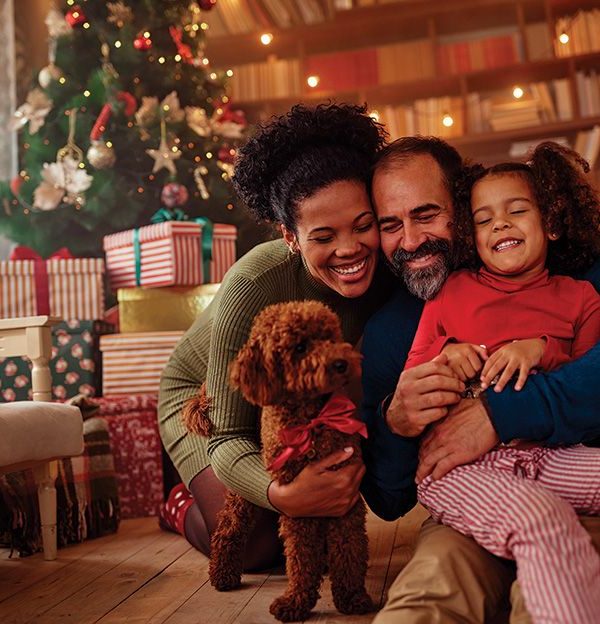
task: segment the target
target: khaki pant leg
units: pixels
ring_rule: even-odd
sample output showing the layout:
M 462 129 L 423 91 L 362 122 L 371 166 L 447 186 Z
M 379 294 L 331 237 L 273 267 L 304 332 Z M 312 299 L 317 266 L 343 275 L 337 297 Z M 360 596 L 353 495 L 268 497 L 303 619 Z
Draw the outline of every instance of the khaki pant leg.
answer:
M 412 558 L 390 587 L 387 602 L 372 624 L 479 624 L 495 622 L 507 622 L 509 606 L 508 600 L 510 587 L 515 577 L 514 564 L 490 554 L 470 538 L 464 536 L 450 528 L 429 519 L 424 523 Z
M 526 608 L 522 595 L 519 583 L 515 581 L 511 589 L 511 605 L 510 624 L 531 624 L 532 621 Z M 600 517 L 590 517 L 580 516 L 580 521 L 591 537 L 596 550 L 600 553 Z

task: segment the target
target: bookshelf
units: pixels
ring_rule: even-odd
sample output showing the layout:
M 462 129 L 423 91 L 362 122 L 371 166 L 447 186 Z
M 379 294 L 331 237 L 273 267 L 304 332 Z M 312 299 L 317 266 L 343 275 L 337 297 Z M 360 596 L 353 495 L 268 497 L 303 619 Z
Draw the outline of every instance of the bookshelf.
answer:
M 297 101 L 313 104 L 329 100 L 365 103 L 388 127 L 392 135 L 418 133 L 444 136 L 467 156 L 485 161 L 507 157 L 513 143 L 544 138 L 563 138 L 573 145 L 600 122 L 600 0 L 386 0 L 354 1 L 350 10 L 335 9 L 343 3 L 323 0 L 321 22 L 280 28 L 265 21 L 250 22 L 250 32 L 208 37 L 207 53 L 213 67 L 233 69 L 232 96 L 236 105 L 244 109 L 252 122 L 284 112 Z M 271 32 L 274 40 L 268 47 L 259 44 L 260 33 Z M 308 87 L 306 77 L 317 74 L 321 80 L 316 88 Z M 563 30 L 572 36 L 565 47 L 556 41 Z M 518 84 L 525 93 L 518 102 L 511 92 Z M 252 0 L 250 10 L 262 1 Z M 449 116 L 453 125 L 443 125 Z

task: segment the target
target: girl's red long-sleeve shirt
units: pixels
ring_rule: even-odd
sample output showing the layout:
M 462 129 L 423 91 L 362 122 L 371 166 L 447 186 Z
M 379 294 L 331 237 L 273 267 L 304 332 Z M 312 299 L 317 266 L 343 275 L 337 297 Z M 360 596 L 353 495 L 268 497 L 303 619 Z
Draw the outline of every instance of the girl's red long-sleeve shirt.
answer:
M 546 345 L 539 369 L 551 370 L 583 354 L 600 340 L 600 296 L 589 282 L 576 280 L 565 276 L 550 276 L 547 270 L 527 282 L 516 282 L 493 274 L 482 267 L 478 272 L 463 270 L 451 274 L 439 294 L 425 305 L 405 368 L 409 368 L 430 360 L 438 354 L 449 341 L 485 345 L 489 355 L 502 346 L 515 340 L 545 337 Z

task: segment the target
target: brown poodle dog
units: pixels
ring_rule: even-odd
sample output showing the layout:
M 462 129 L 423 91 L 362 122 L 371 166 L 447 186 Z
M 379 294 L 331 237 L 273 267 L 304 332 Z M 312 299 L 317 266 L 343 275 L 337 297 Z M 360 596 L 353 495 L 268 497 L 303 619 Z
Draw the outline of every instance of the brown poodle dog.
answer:
M 312 301 L 277 304 L 267 307 L 256 317 L 247 343 L 240 351 L 231 368 L 231 380 L 249 402 L 263 407 L 261 421 L 262 450 L 264 461 L 274 479 L 283 484 L 290 483 L 309 462 L 318 460 L 341 448 L 352 446 L 355 450 L 349 462 L 360 459 L 360 434 L 366 435 L 363 424 L 351 417 L 354 406 L 340 395 L 330 396 L 360 374 L 360 356 L 343 340 L 338 317 L 322 303 Z M 365 589 L 368 549 L 365 521 L 366 511 L 364 501 L 360 499 L 344 517 L 300 518 L 281 516 L 279 530 L 285 549 L 288 584 L 287 591 L 270 605 L 270 613 L 283 622 L 305 620 L 319 598 L 319 590 L 326 565 L 328 565 L 334 604 L 344 614 L 362 614 L 373 610 L 373 604 Z M 224 591 L 239 587 L 241 580 L 243 555 L 256 507 L 238 495 L 230 492 L 212 538 L 209 571 L 210 581 L 217 590 Z M 202 394 L 189 405 L 184 417 L 191 430 L 209 434 L 206 394 Z

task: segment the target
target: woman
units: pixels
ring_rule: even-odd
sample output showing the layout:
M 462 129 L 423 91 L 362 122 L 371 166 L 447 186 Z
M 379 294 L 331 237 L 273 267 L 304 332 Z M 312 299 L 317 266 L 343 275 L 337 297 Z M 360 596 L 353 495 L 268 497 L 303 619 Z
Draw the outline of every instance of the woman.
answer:
M 344 450 L 306 468 L 295 481 L 285 486 L 271 480 L 261 461 L 257 430 L 259 411 L 229 387 L 228 366 L 246 340 L 254 317 L 267 305 L 283 301 L 315 299 L 326 303 L 341 316 L 344 338 L 355 345 L 370 314 L 382 304 L 392 285 L 377 263 L 380 236 L 367 191 L 371 165 L 386 136 L 381 126 L 365 114 L 364 108 L 348 105 L 322 105 L 313 110 L 298 106 L 265 126 L 240 150 L 233 181 L 236 191 L 256 217 L 279 225 L 284 239 L 261 244 L 243 257 L 228 273 L 213 302 L 179 342 L 162 376 L 159 411 L 160 430 L 164 445 L 189 492 L 181 485 L 172 490 L 161 517 L 162 526 L 182 533 L 193 546 L 207 555 L 218 512 L 222 507 L 226 489 L 232 489 L 264 509 L 249 542 L 245 565 L 248 570 L 275 564 L 280 553 L 276 527 L 277 511 L 292 516 L 332 516 L 344 514 L 356 501 L 364 467 L 353 464 L 335 472 L 327 469 L 347 458 Z M 179 419 L 183 407 L 206 379 L 215 434 L 208 441 L 187 432 Z

